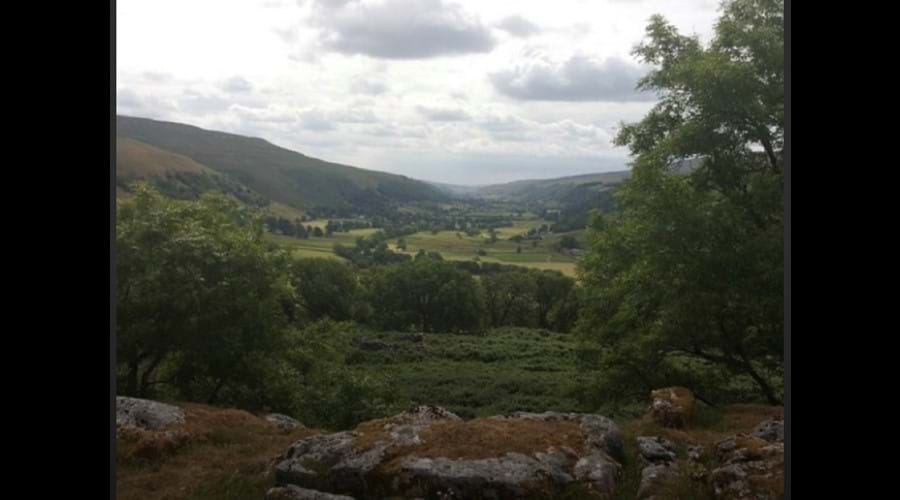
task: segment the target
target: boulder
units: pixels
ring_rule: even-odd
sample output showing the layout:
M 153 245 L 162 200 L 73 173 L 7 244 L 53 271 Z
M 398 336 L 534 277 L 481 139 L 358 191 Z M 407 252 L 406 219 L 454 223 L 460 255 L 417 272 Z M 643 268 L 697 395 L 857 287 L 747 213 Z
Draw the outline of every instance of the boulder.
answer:
M 784 442 L 784 423 L 783 419 L 773 419 L 767 419 L 756 426 L 751 433 L 751 435 L 765 440 L 769 442 Z
M 649 409 L 650 415 L 653 421 L 664 427 L 686 427 L 689 423 L 694 413 L 695 401 L 694 395 L 689 389 L 682 387 L 670 387 L 651 391 L 651 397 L 652 401 Z
M 665 499 L 665 493 L 662 489 L 666 482 L 678 473 L 678 468 L 675 463 L 676 454 L 674 443 L 664 438 L 656 436 L 640 436 L 636 438 L 640 456 L 647 465 L 642 470 L 637 499 Z
M 649 463 L 670 462 L 674 460 L 676 456 L 674 443 L 664 438 L 653 436 L 640 436 L 636 438 L 640 455 Z
M 444 408 L 422 406 L 389 418 L 362 423 L 355 430 L 305 438 L 292 445 L 275 467 L 276 484 L 285 488 L 290 485 L 329 493 L 350 495 L 361 499 L 395 497 L 404 498 L 470 498 L 523 499 L 544 497 L 547 492 L 573 485 L 583 486 L 600 495 L 613 495 L 624 455 L 619 429 L 610 419 L 597 415 L 566 413 L 522 413 L 464 421 Z
M 127 397 L 116 397 L 116 425 L 118 429 L 123 430 L 129 429 L 156 430 L 185 423 L 185 413 L 181 408 L 171 405 L 149 400 Z
M 664 490 L 664 485 L 678 474 L 678 466 L 673 462 L 668 461 L 647 465 L 649 466 L 643 468 L 641 474 L 641 479 L 637 495 L 638 500 L 663 500 L 667 498 L 667 494 Z
M 784 442 L 770 442 L 760 437 L 752 435 L 739 434 L 718 442 L 716 446 L 718 465 L 710 474 L 710 481 L 713 486 L 717 498 L 725 500 L 756 500 L 784 498 Z
M 265 416 L 265 419 L 274 425 L 280 430 L 288 432 L 298 427 L 302 427 L 301 423 L 295 419 L 286 415 L 274 413 Z

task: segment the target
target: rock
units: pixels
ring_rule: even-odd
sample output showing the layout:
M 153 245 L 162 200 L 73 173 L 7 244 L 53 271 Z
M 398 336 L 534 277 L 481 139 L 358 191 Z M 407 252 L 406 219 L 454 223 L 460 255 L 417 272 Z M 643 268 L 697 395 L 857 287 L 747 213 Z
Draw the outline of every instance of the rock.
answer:
M 687 452 L 688 461 L 687 464 L 687 473 L 693 480 L 704 480 L 709 476 L 709 471 L 706 466 L 702 461 L 704 450 L 703 446 L 699 445 L 693 445 L 688 447 Z
M 784 423 L 783 419 L 776 419 L 772 418 L 764 421 L 755 427 L 751 434 L 756 437 L 763 439 L 769 442 L 784 442 Z
M 388 348 L 388 344 L 378 340 L 362 339 L 356 342 L 356 347 L 361 350 L 371 351 L 382 350 Z
M 662 500 L 668 497 L 663 489 L 666 483 L 678 474 L 678 466 L 674 463 L 669 461 L 649 465 L 641 470 L 641 479 L 637 495 L 638 500 Z
M 652 391 L 651 395 L 652 401 L 649 411 L 653 421 L 665 427 L 686 427 L 689 423 L 693 415 L 695 403 L 695 399 L 693 394 L 690 390 L 683 387 L 670 387 Z
M 543 497 L 546 492 L 571 483 L 586 484 L 597 494 L 612 495 L 621 469 L 620 463 L 624 456 L 619 429 L 610 419 L 597 415 L 566 413 L 522 413 L 465 421 L 443 408 L 423 406 L 390 418 L 363 423 L 354 430 L 305 438 L 295 443 L 275 466 L 276 483 L 338 494 L 348 494 L 360 498 L 477 498 L 512 499 Z
M 286 432 L 302 426 L 300 422 L 286 415 L 274 413 L 265 416 L 265 420 L 266 420 L 275 425 L 278 429 Z
M 763 438 L 751 435 L 739 434 L 719 442 L 715 448 L 719 464 L 709 475 L 717 498 L 725 500 L 754 500 L 784 498 L 784 442 L 768 442 Z
M 331 494 L 313 490 L 301 488 L 293 485 L 289 485 L 284 487 L 276 487 L 269 489 L 266 495 L 266 500 L 356 500 L 352 497 L 348 496 Z
M 185 423 L 185 413 L 181 408 L 171 405 L 149 400 L 127 397 L 116 397 L 116 427 L 124 430 L 131 429 L 156 430 Z
M 661 437 L 638 436 L 637 439 L 638 448 L 641 456 L 647 461 L 651 463 L 664 462 L 670 462 L 674 460 L 676 456 L 674 444 L 670 441 Z

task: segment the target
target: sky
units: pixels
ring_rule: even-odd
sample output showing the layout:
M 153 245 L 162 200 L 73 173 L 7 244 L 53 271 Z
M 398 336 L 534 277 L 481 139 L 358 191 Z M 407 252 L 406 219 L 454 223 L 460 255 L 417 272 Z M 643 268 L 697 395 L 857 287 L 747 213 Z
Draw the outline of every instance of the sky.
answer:
M 653 106 L 655 95 L 634 90 L 637 80 L 650 69 L 632 55 L 652 14 L 662 14 L 682 32 L 709 41 L 719 9 L 714 0 L 117 0 L 117 113 L 191 124 L 204 128 L 264 138 L 274 144 L 325 160 L 437 182 L 476 185 L 626 169 L 628 150 L 611 144 L 620 123 L 637 121 Z

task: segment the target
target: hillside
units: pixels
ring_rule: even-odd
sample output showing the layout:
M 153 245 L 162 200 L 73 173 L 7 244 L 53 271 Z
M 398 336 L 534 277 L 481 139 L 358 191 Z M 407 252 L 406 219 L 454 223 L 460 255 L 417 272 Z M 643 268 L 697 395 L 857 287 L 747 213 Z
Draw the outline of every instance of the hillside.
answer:
M 515 181 L 508 183 L 485 186 L 478 189 L 477 194 L 482 197 L 501 200 L 539 201 L 554 200 L 563 197 L 578 186 L 590 186 L 596 191 L 606 190 L 621 182 L 629 176 L 630 171 L 621 171 L 607 172 L 548 179 Z
M 190 160 L 228 177 L 272 201 L 300 209 L 323 207 L 353 211 L 379 211 L 398 203 L 445 200 L 446 195 L 428 184 L 402 176 L 373 171 L 319 160 L 272 144 L 262 139 L 221 132 L 211 131 L 188 125 L 119 115 L 117 119 L 117 138 L 135 140 L 155 148 Z M 189 164 L 179 157 L 177 163 L 184 167 Z
M 173 153 L 127 137 L 117 137 L 117 148 L 116 171 L 117 193 L 119 197 L 128 196 L 130 184 L 140 181 L 147 181 L 153 183 L 165 194 L 174 198 L 185 199 L 193 199 L 207 191 L 214 190 L 226 192 L 249 204 L 263 206 L 269 203 L 267 199 L 227 175 L 218 172 L 187 157 Z

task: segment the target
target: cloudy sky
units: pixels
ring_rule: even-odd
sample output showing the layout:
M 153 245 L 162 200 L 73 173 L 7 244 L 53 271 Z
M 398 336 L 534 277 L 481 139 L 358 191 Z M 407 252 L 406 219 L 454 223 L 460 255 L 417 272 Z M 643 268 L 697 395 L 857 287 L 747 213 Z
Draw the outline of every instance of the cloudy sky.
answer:
M 646 70 L 630 53 L 642 38 L 648 17 L 660 12 L 683 31 L 709 40 L 719 5 L 713 0 L 121 0 L 117 4 L 117 107 L 120 114 L 176 121 L 211 129 L 261 137 L 279 145 L 317 158 L 434 181 L 474 185 L 528 178 L 545 178 L 626 168 L 627 152 L 610 144 L 618 123 L 638 120 L 652 106 L 654 96 L 635 92 L 634 83 Z

